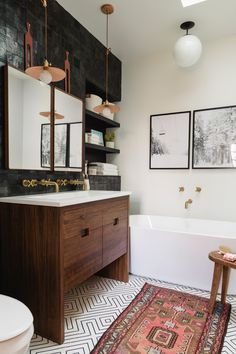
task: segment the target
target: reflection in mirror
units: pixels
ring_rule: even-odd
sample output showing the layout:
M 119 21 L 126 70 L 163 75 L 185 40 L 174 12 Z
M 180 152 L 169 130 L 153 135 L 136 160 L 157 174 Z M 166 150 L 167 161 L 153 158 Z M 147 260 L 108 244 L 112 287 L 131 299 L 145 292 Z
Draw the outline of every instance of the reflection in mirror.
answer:
M 82 140 L 83 132 L 82 134 L 83 126 L 82 122 L 83 120 L 83 104 L 81 100 L 58 89 L 55 89 L 55 126 L 54 139 L 55 137 L 54 146 L 54 162 L 55 170 L 65 170 L 82 171 Z M 63 119 L 57 119 L 57 115 L 63 116 Z
M 50 125 L 43 131 L 42 127 L 47 121 L 45 117 L 40 114 L 40 112 L 50 112 L 50 86 L 43 84 L 20 71 L 8 66 L 8 167 L 11 169 L 50 170 Z M 48 138 L 41 137 L 41 134 Z

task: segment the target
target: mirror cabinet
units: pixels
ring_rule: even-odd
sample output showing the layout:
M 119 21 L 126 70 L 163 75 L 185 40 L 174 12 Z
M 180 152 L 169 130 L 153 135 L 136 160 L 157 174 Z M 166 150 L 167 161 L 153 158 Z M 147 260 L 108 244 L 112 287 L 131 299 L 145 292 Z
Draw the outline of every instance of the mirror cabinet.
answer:
M 82 171 L 83 159 L 83 104 L 82 100 L 59 89 L 45 84 L 27 75 L 23 72 L 10 66 L 6 66 L 5 71 L 5 154 L 6 168 L 10 169 L 37 170 Z

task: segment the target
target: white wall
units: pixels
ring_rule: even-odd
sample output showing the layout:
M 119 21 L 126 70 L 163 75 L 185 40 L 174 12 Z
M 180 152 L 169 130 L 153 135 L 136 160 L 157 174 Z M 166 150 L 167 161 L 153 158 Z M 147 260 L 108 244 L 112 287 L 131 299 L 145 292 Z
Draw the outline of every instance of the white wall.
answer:
M 195 67 L 187 69 L 179 69 L 173 61 L 172 52 L 159 53 L 150 57 L 124 65 L 123 80 L 123 95 L 120 112 L 118 118 L 121 124 L 121 129 L 117 130 L 117 144 L 122 153 L 111 160 L 118 164 L 122 178 L 122 189 L 132 191 L 131 206 L 131 213 L 169 215 L 228 220 L 236 220 L 236 170 L 149 170 L 149 148 L 150 118 L 151 114 L 165 113 L 231 105 L 236 105 L 236 36 L 226 38 L 216 42 L 204 43 L 204 51 L 201 60 Z M 193 204 L 187 212 L 184 208 L 184 201 L 190 197 L 193 199 Z M 200 195 L 194 192 L 195 186 L 202 186 L 202 191 Z M 183 185 L 186 190 L 182 195 L 178 191 L 178 187 Z

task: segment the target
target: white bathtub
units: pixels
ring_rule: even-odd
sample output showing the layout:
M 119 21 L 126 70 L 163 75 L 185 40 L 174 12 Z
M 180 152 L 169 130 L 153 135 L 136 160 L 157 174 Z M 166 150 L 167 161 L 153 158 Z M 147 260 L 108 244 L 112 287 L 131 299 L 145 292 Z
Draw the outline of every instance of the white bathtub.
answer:
M 236 223 L 210 220 L 158 216 L 138 215 L 130 215 L 130 271 L 132 274 L 144 276 L 178 284 L 194 287 L 201 289 L 210 290 L 213 272 L 213 262 L 208 259 L 208 254 L 210 251 L 217 250 L 220 245 L 224 245 L 230 247 L 236 254 Z M 236 270 L 231 270 L 228 294 L 236 294 Z

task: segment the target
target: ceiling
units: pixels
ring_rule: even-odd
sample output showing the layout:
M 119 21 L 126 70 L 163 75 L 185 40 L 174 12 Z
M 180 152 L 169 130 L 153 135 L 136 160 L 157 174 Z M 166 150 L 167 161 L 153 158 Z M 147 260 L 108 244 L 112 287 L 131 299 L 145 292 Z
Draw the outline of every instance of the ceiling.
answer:
M 236 0 L 209 0 L 189 7 L 183 8 L 180 0 L 112 0 L 109 2 L 115 6 L 115 12 L 110 16 L 109 35 L 109 45 L 112 49 L 112 52 L 123 61 L 127 61 L 136 58 L 148 55 L 161 50 L 172 50 L 175 41 L 184 33 L 179 27 L 182 22 L 189 20 L 194 21 L 197 25 L 189 32 L 198 36 L 203 42 L 231 35 L 236 34 Z M 106 17 L 100 12 L 100 6 L 107 2 L 103 0 L 56 0 L 100 41 L 105 45 L 106 21 Z

